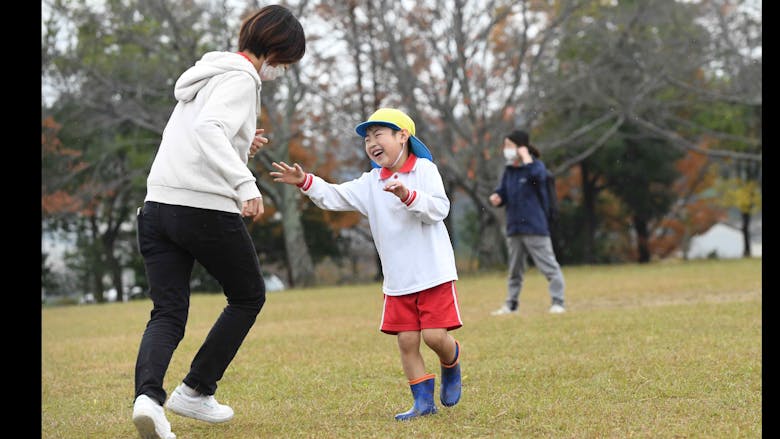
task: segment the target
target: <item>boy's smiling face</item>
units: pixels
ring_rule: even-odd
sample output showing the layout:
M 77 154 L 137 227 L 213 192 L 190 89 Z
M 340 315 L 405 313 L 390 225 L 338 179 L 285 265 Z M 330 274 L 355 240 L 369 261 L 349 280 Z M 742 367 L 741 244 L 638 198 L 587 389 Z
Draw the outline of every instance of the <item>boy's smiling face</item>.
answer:
M 397 131 L 385 126 L 379 125 L 373 125 L 366 128 L 365 147 L 365 151 L 369 158 L 382 167 L 388 168 L 394 171 L 398 169 L 404 164 L 405 160 L 404 156 L 408 156 L 408 150 L 402 146 L 408 141 L 409 137 L 408 132 L 404 129 Z

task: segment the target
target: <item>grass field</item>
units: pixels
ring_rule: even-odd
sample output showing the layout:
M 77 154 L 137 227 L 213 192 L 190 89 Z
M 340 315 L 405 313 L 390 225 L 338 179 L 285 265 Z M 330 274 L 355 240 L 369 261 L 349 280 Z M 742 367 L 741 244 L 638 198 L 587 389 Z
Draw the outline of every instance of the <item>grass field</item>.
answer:
M 237 412 L 229 423 L 213 425 L 167 413 L 177 438 L 461 438 L 466 437 L 529 438 L 762 438 L 762 263 L 760 259 L 662 262 L 644 265 L 588 266 L 564 267 L 568 313 L 548 315 L 547 283 L 537 270 L 529 271 L 521 298 L 519 315 L 492 317 L 489 312 L 501 305 L 505 292 L 505 273 L 462 276 L 457 285 L 464 326 L 452 333 L 462 344 L 463 397 L 458 405 L 447 409 L 437 402 L 439 414 L 399 423 L 392 416 L 412 406 L 411 392 L 401 369 L 395 338 L 378 331 L 382 300 L 379 284 L 303 289 L 269 293 L 265 307 L 221 382 L 216 397 Z M 152 303 L 144 301 L 42 309 L 42 385 L 41 430 L 43 438 L 137 438 L 131 419 L 135 356 Z M 169 367 L 165 388 L 170 392 L 183 379 L 192 357 L 225 304 L 222 294 L 193 295 L 187 331 Z M 427 369 L 437 375 L 436 393 L 440 382 L 438 361 L 431 350 L 423 348 Z

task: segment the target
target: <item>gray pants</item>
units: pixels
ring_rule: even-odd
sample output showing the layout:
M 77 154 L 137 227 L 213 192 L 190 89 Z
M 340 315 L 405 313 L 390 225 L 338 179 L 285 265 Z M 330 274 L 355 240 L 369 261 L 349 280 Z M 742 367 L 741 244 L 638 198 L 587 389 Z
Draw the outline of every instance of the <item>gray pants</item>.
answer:
M 555 257 L 550 236 L 534 235 L 514 235 L 507 237 L 508 259 L 508 291 L 506 301 L 507 307 L 512 310 L 517 309 L 519 297 L 523 283 L 523 276 L 527 268 L 527 256 L 533 258 L 534 264 L 546 278 L 549 284 L 548 288 L 552 303 L 564 306 L 564 278 L 560 266 Z

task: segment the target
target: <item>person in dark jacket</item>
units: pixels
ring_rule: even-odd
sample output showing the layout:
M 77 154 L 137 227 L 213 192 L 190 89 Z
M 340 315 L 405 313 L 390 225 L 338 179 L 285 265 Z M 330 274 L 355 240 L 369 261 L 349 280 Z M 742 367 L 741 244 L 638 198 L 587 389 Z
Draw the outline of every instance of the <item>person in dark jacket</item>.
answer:
M 503 152 L 507 163 L 499 185 L 488 199 L 494 207 L 506 207 L 506 234 L 508 253 L 508 289 L 505 302 L 502 307 L 490 314 L 495 315 L 514 314 L 518 312 L 519 297 L 527 267 L 527 257 L 531 257 L 535 265 L 547 279 L 551 302 L 550 313 L 565 313 L 564 298 L 564 276 L 554 254 L 546 212 L 549 201 L 545 189 L 547 171 L 544 163 L 539 158 L 541 153 L 530 143 L 528 133 L 517 129 L 504 137 Z

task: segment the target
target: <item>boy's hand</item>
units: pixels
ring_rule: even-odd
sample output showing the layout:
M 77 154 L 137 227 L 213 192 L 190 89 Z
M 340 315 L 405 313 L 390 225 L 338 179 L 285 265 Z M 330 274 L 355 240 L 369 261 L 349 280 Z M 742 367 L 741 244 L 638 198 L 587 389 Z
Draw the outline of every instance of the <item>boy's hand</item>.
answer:
M 497 206 L 501 204 L 502 200 L 500 196 L 496 193 L 494 193 L 490 195 L 489 200 L 493 206 Z
M 266 131 L 259 127 L 256 131 L 255 136 L 252 141 L 248 155 L 250 159 L 254 157 L 259 149 L 264 145 L 270 142 L 270 140 L 262 135 Z
M 384 191 L 390 192 L 396 195 L 399 199 L 403 201 L 409 196 L 409 192 L 407 188 L 399 181 L 391 181 L 384 187 Z
M 292 166 L 289 165 L 284 162 L 279 163 L 273 162 L 272 165 L 280 171 L 273 171 L 269 173 L 273 178 L 275 182 L 280 182 L 295 185 L 303 184 L 306 178 L 306 175 L 300 165 L 296 163 Z

